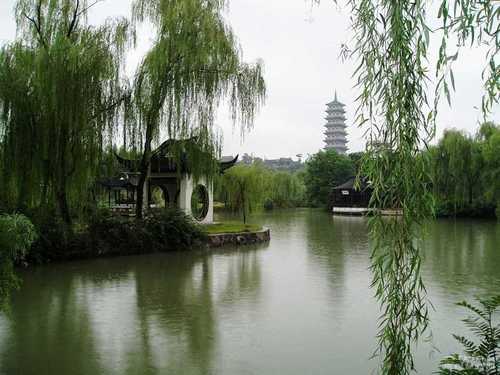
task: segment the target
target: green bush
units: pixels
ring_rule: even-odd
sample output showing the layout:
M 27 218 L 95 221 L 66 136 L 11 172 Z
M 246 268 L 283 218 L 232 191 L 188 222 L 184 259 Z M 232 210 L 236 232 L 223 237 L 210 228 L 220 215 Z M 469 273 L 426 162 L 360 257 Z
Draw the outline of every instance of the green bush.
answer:
M 126 218 L 102 215 L 96 218 L 89 226 L 88 232 L 91 238 L 92 250 L 96 255 L 121 255 L 180 250 L 199 245 L 203 240 L 205 235 L 189 216 L 178 210 L 161 210 L 150 215 L 145 219 L 138 221 Z
M 154 240 L 160 251 L 166 251 L 171 250 L 184 249 L 201 244 L 205 237 L 204 233 L 198 224 L 194 222 L 192 218 L 176 208 L 172 210 L 161 210 L 148 217 L 144 223 L 145 228 Z
M 74 236 L 68 232 L 67 227 L 60 218 L 53 210 L 49 209 L 43 210 L 34 210 L 30 213 L 30 217 L 37 230 L 38 238 L 33 244 L 27 256 L 28 263 L 44 263 L 59 259 L 63 257 L 67 251 Z
M 0 310 L 5 307 L 11 292 L 19 286 L 19 281 L 14 272 L 14 264 L 24 258 L 37 235 L 34 226 L 28 218 L 22 215 L 14 214 L 16 215 L 1 215 L 0 218 Z
M 274 209 L 275 207 L 275 205 L 273 199 L 269 198 L 266 198 L 264 201 L 263 206 L 265 210 L 269 211 Z
M 465 204 L 459 207 L 456 207 L 454 202 L 450 200 L 438 200 L 436 203 L 435 212 L 437 217 L 462 217 L 485 218 L 495 218 L 495 206 L 490 203 L 482 201 L 475 201 L 471 204 Z
M 34 245 L 30 254 L 30 261 L 38 263 L 45 262 L 109 256 L 140 254 L 181 250 L 200 245 L 206 236 L 200 228 L 189 216 L 178 210 L 163 210 L 155 212 L 142 220 L 112 215 L 108 210 L 100 210 L 91 218 L 87 226 L 71 234 L 64 233 L 61 223 L 49 218 L 38 224 L 41 234 L 39 239 Z

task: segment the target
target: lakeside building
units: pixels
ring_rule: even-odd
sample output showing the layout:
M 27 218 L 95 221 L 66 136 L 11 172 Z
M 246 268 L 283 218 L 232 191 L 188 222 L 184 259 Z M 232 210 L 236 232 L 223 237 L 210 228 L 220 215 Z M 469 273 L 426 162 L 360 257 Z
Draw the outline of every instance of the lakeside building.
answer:
M 338 101 L 337 94 L 335 91 L 335 97 L 333 101 L 327 104 L 326 117 L 327 122 L 325 126 L 326 129 L 324 133 L 326 137 L 324 141 L 325 145 L 324 149 L 327 150 L 333 149 L 340 154 L 346 154 L 348 149 L 347 144 L 346 119 L 345 115 L 344 104 Z
M 179 165 L 172 154 L 173 146 L 180 144 L 197 150 L 198 155 L 208 158 L 212 158 L 210 154 L 203 153 L 194 139 L 184 140 L 168 140 L 152 153 L 148 176 L 144 185 L 144 206 L 146 210 L 177 207 L 201 223 L 213 223 L 213 185 L 209 176 L 202 176 L 195 180 L 192 174 L 187 152 L 183 151 Z M 99 183 L 105 190 L 103 195 L 107 197 L 107 205 L 114 213 L 130 216 L 135 214 L 136 200 L 140 174 L 139 171 L 140 159 L 127 159 L 115 154 L 119 166 L 120 172 L 118 176 L 99 181 Z M 225 157 L 217 161 L 219 173 L 223 173 L 236 164 L 239 156 L 233 157 Z
M 356 187 L 356 178 L 352 177 L 344 183 L 333 188 L 333 213 L 336 214 L 359 215 L 363 215 L 369 213 L 369 203 L 371 198 L 372 190 L 366 180 L 362 179 L 359 187 Z
M 384 216 L 401 216 L 403 211 L 399 208 L 391 207 L 379 208 L 375 209 L 370 207 L 370 202 L 373 191 L 371 183 L 364 178 L 360 180 L 359 186 L 356 185 L 356 177 L 349 178 L 349 180 L 342 184 L 333 188 L 332 200 L 333 206 L 332 211 L 334 215 L 368 215 L 377 212 Z

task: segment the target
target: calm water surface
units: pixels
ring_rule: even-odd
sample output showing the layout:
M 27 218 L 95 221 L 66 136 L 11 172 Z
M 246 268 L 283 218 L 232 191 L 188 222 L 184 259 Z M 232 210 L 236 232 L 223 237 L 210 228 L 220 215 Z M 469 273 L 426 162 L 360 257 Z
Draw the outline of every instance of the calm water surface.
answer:
M 228 374 L 273 374 L 372 374 L 378 361 L 369 359 L 376 346 L 374 338 L 379 311 L 370 291 L 369 252 L 366 222 L 363 218 L 336 217 L 314 210 L 292 210 L 263 215 L 255 219 L 272 228 L 271 244 L 248 248 L 230 248 L 215 252 L 190 252 L 89 261 L 54 265 L 23 272 L 24 288 L 13 297 L 11 316 L 0 316 L 0 374 Z M 432 338 L 418 348 L 417 365 L 420 374 L 431 374 L 442 356 L 458 349 L 450 336 L 450 332 L 462 332 L 462 311 L 453 303 L 477 295 L 488 295 L 500 292 L 500 225 L 495 222 L 481 221 L 438 221 L 431 226 L 426 240 L 424 275 L 435 310 L 432 314 Z

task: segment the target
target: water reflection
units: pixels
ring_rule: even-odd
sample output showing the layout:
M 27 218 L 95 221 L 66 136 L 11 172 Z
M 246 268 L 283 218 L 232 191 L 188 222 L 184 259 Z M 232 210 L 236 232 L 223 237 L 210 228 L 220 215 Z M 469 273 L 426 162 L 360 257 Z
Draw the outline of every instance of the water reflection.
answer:
M 228 263 L 227 272 L 225 279 L 225 284 L 221 289 L 219 296 L 219 302 L 224 305 L 228 306 L 240 301 L 255 303 L 258 301 L 261 290 L 261 280 L 262 278 L 260 260 L 255 250 L 253 251 L 241 251 L 238 257 L 228 256 L 227 263 Z
M 79 373 L 86 374 L 102 372 L 95 341 L 88 307 L 78 290 L 78 286 L 82 284 L 78 277 L 72 278 L 66 278 L 57 273 L 53 279 L 36 279 L 37 283 L 36 287 L 32 288 L 25 284 L 22 298 L 17 298 L 12 305 L 11 313 L 12 319 L 6 317 L 4 321 L 9 323 L 5 330 L 5 342 L 0 363 L 1 372 L 7 374 L 69 373 Z M 57 288 L 51 288 L 53 284 L 57 284 Z M 74 355 L 75 351 L 79 352 L 78 356 Z
M 253 219 L 272 228 L 272 239 L 269 247 L 231 248 L 218 252 L 191 252 L 122 258 L 54 265 L 23 273 L 24 287 L 13 297 L 11 316 L 0 315 L 0 374 L 143 374 L 236 375 L 370 374 L 378 363 L 369 359 L 376 345 L 377 318 L 381 312 L 370 288 L 371 277 L 366 219 L 357 217 L 335 217 L 318 210 L 290 210 L 263 214 Z M 500 290 L 500 223 L 490 222 L 444 220 L 432 223 L 424 240 L 423 276 L 435 309 L 431 314 L 433 344 L 445 353 L 457 350 L 450 333 L 461 332 L 463 312 L 453 304 L 476 294 L 492 294 Z M 431 345 L 420 345 L 417 354 L 417 369 L 424 374 L 433 373 L 442 354 L 430 355 Z
M 128 374 L 180 374 L 214 374 L 214 360 L 218 343 L 218 316 L 216 312 L 219 307 L 238 303 L 243 300 L 247 303 L 257 300 L 261 283 L 260 265 L 256 248 L 244 251 L 233 251 L 230 256 L 225 254 L 211 255 L 204 253 L 184 253 L 115 259 L 51 266 L 50 271 L 43 268 L 23 275 L 25 281 L 22 291 L 14 296 L 11 315 L 0 320 L 1 331 L 5 333 L 5 340 L 1 348 L 0 373 L 11 374 L 90 374 L 105 373 Z
M 345 262 L 353 259 L 348 259 L 354 257 L 362 262 L 366 260 L 368 245 L 368 231 L 366 219 L 362 217 L 336 216 L 326 216 L 312 213 L 306 216 L 308 251 L 312 256 L 312 260 L 317 262 L 320 267 L 324 267 L 331 277 L 334 284 L 338 284 L 336 280 L 344 275 L 345 266 Z
M 440 220 L 429 225 L 424 245 L 424 260 L 425 264 L 424 275 L 434 286 L 435 297 L 448 299 L 452 298 L 456 301 L 471 297 L 477 294 L 482 295 L 490 295 L 500 290 L 500 225 L 494 221 L 448 220 Z

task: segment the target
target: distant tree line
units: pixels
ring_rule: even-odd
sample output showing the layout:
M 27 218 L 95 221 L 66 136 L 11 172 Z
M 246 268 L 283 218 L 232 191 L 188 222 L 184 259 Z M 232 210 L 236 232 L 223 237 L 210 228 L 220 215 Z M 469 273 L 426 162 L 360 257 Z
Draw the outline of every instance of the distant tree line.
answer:
M 290 172 L 291 173 L 299 171 L 301 169 L 303 169 L 304 165 L 301 159 L 302 155 L 297 155 L 300 159 L 296 161 L 289 157 L 284 157 L 276 159 L 264 159 L 250 155 L 246 153 L 242 155 L 240 163 L 250 165 L 255 163 L 259 163 L 268 168 L 273 170 L 280 171 Z
M 436 214 L 446 216 L 494 216 L 496 211 L 496 216 L 500 218 L 500 127 L 489 121 L 481 125 L 477 133 L 473 136 L 462 131 L 454 130 L 447 130 L 436 146 L 429 147 L 428 155 L 430 159 L 434 195 L 436 203 Z
M 239 164 L 229 170 L 215 182 L 215 199 L 220 202 L 224 203 L 225 207 L 232 211 L 241 213 L 244 222 L 246 222 L 248 215 L 260 209 L 286 208 L 297 207 L 306 205 L 305 193 L 305 187 L 301 173 L 293 173 L 282 171 L 277 171 L 267 168 L 260 161 L 249 165 L 245 164 Z
M 322 207 L 328 209 L 332 208 L 332 192 L 334 187 L 339 185 L 357 174 L 357 163 L 359 154 L 343 155 L 339 154 L 334 150 L 321 151 L 309 158 L 306 162 L 303 178 L 306 190 L 306 196 L 308 205 L 314 207 Z
M 429 164 L 428 182 L 432 187 L 436 216 L 500 217 L 500 126 L 491 122 L 484 122 L 474 136 L 462 131 L 452 129 L 446 130 L 436 146 L 431 146 L 419 156 Z M 361 167 L 364 153 L 353 153 L 346 156 L 338 154 L 334 151 L 321 151 L 307 160 L 303 174 L 307 201 L 310 206 L 330 208 L 332 187 L 343 183 L 350 177 L 363 174 Z
M 500 217 L 500 127 L 492 122 L 487 122 L 481 125 L 474 136 L 462 131 L 451 129 L 445 131 L 443 136 L 435 146 L 431 146 L 419 155 L 429 164 L 428 182 L 432 187 L 436 216 Z M 364 152 L 341 155 L 332 150 L 318 152 L 307 159 L 302 168 L 298 172 L 276 171 L 258 161 L 248 164 L 242 164 L 232 170 L 223 178 L 217 198 L 226 203 L 227 207 L 238 210 L 241 205 L 241 193 L 244 189 L 240 187 L 239 195 L 235 194 L 233 180 L 244 177 L 251 189 L 252 198 L 246 201 L 248 213 L 260 208 L 314 207 L 331 209 L 333 188 L 345 182 L 350 178 L 364 174 L 361 169 Z
M 349 178 L 356 175 L 357 168 L 362 154 L 340 155 L 332 150 L 330 151 L 321 151 L 309 158 L 303 165 L 302 169 L 295 172 L 283 171 L 272 169 L 259 160 L 248 163 L 241 163 L 229 170 L 220 178 L 216 180 L 215 199 L 220 202 L 224 203 L 225 207 L 233 211 L 240 212 L 245 221 L 249 213 L 262 209 L 266 209 L 302 207 L 316 207 L 327 208 L 331 207 L 331 194 L 333 187 L 344 182 Z

